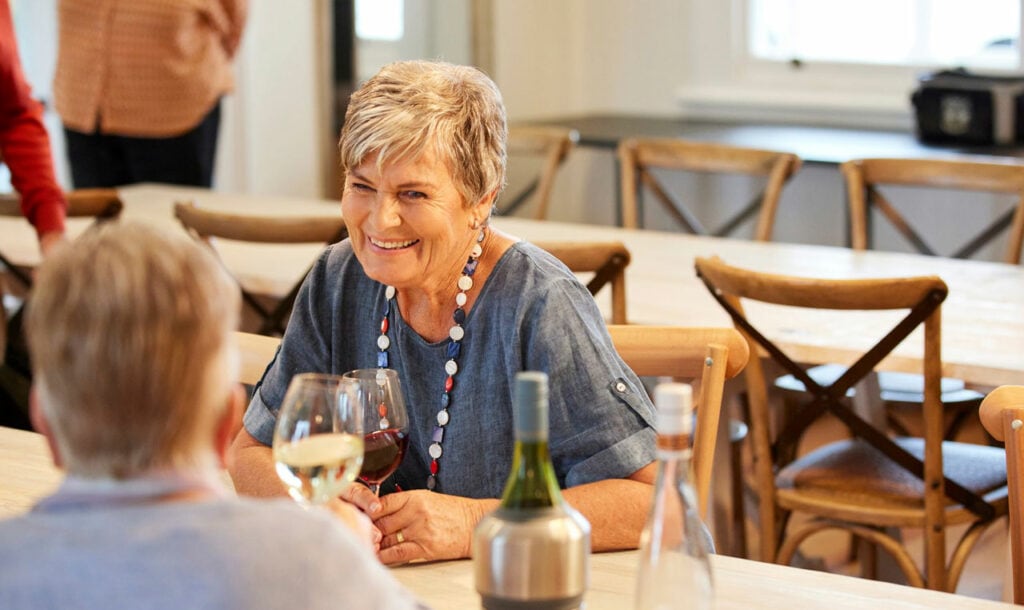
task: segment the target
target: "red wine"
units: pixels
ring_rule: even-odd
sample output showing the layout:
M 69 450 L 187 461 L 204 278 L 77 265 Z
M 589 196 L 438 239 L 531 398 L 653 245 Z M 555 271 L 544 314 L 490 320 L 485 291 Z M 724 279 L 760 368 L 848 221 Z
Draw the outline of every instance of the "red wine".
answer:
M 404 430 L 392 429 L 371 432 L 364 437 L 364 459 L 359 478 L 369 484 L 379 484 L 395 471 L 405 454 L 408 444 L 408 436 Z

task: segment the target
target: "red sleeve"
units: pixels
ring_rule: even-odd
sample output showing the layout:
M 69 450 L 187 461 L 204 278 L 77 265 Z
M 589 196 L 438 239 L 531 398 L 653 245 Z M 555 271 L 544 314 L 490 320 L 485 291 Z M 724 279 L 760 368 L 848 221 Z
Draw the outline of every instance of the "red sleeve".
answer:
M 62 192 L 55 179 L 52 155 L 42 117 L 42 106 L 32 98 L 21 68 L 8 0 L 0 0 L 0 152 L 10 171 L 12 184 L 21 197 L 22 213 L 36 229 L 38 234 L 64 230 L 66 203 Z

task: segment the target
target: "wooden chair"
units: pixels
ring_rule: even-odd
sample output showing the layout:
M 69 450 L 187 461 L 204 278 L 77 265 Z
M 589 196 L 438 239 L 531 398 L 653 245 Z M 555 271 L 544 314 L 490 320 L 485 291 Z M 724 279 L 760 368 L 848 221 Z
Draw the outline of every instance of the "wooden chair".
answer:
M 1019 261 L 1024 233 L 1024 165 L 995 163 L 966 160 L 904 159 L 886 159 L 873 158 L 847 161 L 839 166 L 846 180 L 850 217 L 850 241 L 855 250 L 870 248 L 870 210 L 875 208 L 921 253 L 932 255 L 936 254 L 919 233 L 881 192 L 881 186 L 921 186 L 935 191 L 951 189 L 1014 195 L 1017 203 L 986 229 L 953 254 L 957 258 L 967 258 L 1012 224 L 1003 260 L 1016 265 Z M 898 414 L 920 410 L 923 400 L 921 376 L 903 373 L 879 372 L 877 382 L 877 395 L 870 398 L 886 405 L 889 423 L 898 433 L 908 434 Z M 943 377 L 941 400 L 950 416 L 944 437 L 953 440 L 964 425 L 977 411 L 985 394 L 966 387 L 964 380 Z M 808 370 L 809 374 L 820 383 L 830 383 L 844 370 L 838 365 L 825 365 Z M 776 386 L 790 393 L 804 393 L 803 385 L 790 375 L 778 379 Z
M 509 130 L 507 148 L 510 165 L 522 166 L 527 160 L 540 163 L 538 174 L 521 190 L 513 196 L 506 194 L 501 199 L 507 199 L 509 203 L 499 207 L 498 214 L 503 215 L 512 215 L 533 196 L 534 202 L 532 218 L 543 221 L 547 217 L 551 193 L 557 172 L 578 140 L 578 135 L 575 130 L 564 128 L 540 126 L 511 126 Z
M 634 138 L 621 141 L 618 148 L 621 176 L 622 221 L 625 228 L 642 228 L 641 192 L 645 186 L 678 223 L 691 233 L 724 236 L 730 235 L 750 217 L 758 216 L 753 239 L 760 241 L 771 241 L 776 211 L 783 187 L 789 178 L 800 168 L 801 160 L 792 153 L 744 148 L 725 145 L 672 139 Z M 698 173 L 743 175 L 763 178 L 766 182 L 764 190 L 758 194 L 741 210 L 717 229 L 708 231 L 688 207 L 676 199 L 653 172 L 658 169 Z
M 629 325 L 609 325 L 608 329 L 616 349 L 628 366 L 639 376 L 666 376 L 685 379 L 700 379 L 700 393 L 695 402 L 697 417 L 693 446 L 694 485 L 697 492 L 701 517 L 706 520 L 709 511 L 713 458 L 716 448 L 724 381 L 738 375 L 746 365 L 749 353 L 741 334 L 729 328 L 677 327 Z
M 983 531 L 1008 510 L 1003 451 L 996 448 L 943 441 L 943 408 L 939 400 L 941 364 L 941 305 L 947 294 L 946 285 L 937 277 L 837 280 L 802 278 L 758 273 L 726 265 L 719 259 L 697 258 L 696 272 L 748 341 L 752 353 L 763 352 L 811 389 L 811 398 L 773 429 L 762 362 L 753 357 L 745 370 L 761 538 L 761 560 L 787 564 L 807 537 L 827 529 L 841 529 L 891 555 L 911 585 L 953 591 L 967 558 Z M 901 310 L 909 312 L 830 386 L 820 386 L 746 317 L 742 300 L 799 308 L 876 311 Z M 855 410 L 844 397 L 847 390 L 868 374 L 897 346 L 918 328 L 923 332 L 924 428 L 923 438 L 888 437 L 883 422 Z M 852 438 L 832 442 L 790 462 L 804 430 L 828 412 L 846 427 Z M 897 536 L 890 533 L 896 528 L 917 528 L 924 538 L 924 575 Z M 963 524 L 968 528 L 955 546 L 948 567 L 946 561 L 946 527 Z M 787 533 L 788 516 L 795 511 L 811 518 L 807 524 Z M 873 558 L 865 556 L 866 575 L 873 575 Z
M 328 245 L 344 239 L 348 234 L 341 215 L 307 216 L 254 216 L 204 210 L 190 203 L 179 203 L 174 206 L 175 216 L 190 234 L 215 250 L 213 238 L 260 243 L 320 243 Z M 301 280 L 271 308 L 265 305 L 257 297 L 240 286 L 243 301 L 261 317 L 260 334 L 283 333 L 286 319 L 290 312 L 301 285 Z
M 626 278 L 625 270 L 631 259 L 630 251 L 620 242 L 541 242 L 536 245 L 552 254 L 566 265 L 573 272 L 594 274 L 587 283 L 587 287 L 591 294 L 596 296 L 604 286 L 610 284 L 612 311 L 611 324 L 627 324 Z
M 1013 600 L 1015 604 L 1024 604 L 1024 386 L 1008 386 L 999 386 L 987 395 L 980 408 L 979 415 L 985 428 L 992 437 L 1005 443 L 1006 466 L 1009 491 L 1009 521 Z
M 670 376 L 683 379 L 700 379 L 700 392 L 695 402 L 698 419 L 694 439 L 694 479 L 702 518 L 706 518 L 709 505 L 712 471 L 724 382 L 738 375 L 747 363 L 748 347 L 741 334 L 731 328 L 677 327 L 622 325 L 609 325 L 608 329 L 616 349 L 625 362 L 640 376 Z M 281 339 L 236 331 L 236 340 L 241 353 L 241 383 L 256 385 L 275 354 Z
M 123 204 L 116 190 L 112 189 L 79 189 L 66 192 L 67 207 L 66 212 L 67 217 L 74 218 L 93 217 L 97 223 L 116 219 L 123 209 Z M 0 216 L 21 216 L 20 197 L 17 193 L 0 194 Z M 0 251 L 0 264 L 6 267 L 11 276 L 27 289 L 31 287 L 31 276 L 28 271 L 13 264 Z
M 871 247 L 870 228 L 870 211 L 875 208 L 911 244 L 921 253 L 931 255 L 937 254 L 920 234 L 882 193 L 881 186 L 913 186 L 936 190 L 953 190 L 1012 195 L 1015 200 L 1013 205 L 983 231 L 949 256 L 956 258 L 968 258 L 994 238 L 1010 227 L 1009 237 L 1002 258 L 1003 262 L 1019 265 L 1024 238 L 1024 163 L 998 163 L 969 160 L 905 159 L 869 158 L 848 161 L 841 164 L 840 168 L 846 182 L 850 217 L 850 238 L 853 249 L 862 250 Z

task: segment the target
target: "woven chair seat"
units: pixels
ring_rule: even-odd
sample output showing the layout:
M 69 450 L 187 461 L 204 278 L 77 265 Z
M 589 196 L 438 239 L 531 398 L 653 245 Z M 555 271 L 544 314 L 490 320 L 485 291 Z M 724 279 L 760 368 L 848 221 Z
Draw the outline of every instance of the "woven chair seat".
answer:
M 799 502 L 797 495 L 822 493 L 833 503 L 850 503 L 861 509 L 870 508 L 885 511 L 905 509 L 924 510 L 924 484 L 918 477 L 887 458 L 874 447 L 860 440 L 852 439 L 831 443 L 800 458 L 781 470 L 776 479 L 780 497 Z M 967 443 L 943 442 L 943 462 L 946 475 L 981 497 L 994 492 L 1006 493 L 1005 454 L 1001 449 Z M 896 438 L 895 443 L 919 459 L 924 459 L 924 440 L 919 438 Z M 955 506 L 956 502 L 946 497 L 947 506 Z

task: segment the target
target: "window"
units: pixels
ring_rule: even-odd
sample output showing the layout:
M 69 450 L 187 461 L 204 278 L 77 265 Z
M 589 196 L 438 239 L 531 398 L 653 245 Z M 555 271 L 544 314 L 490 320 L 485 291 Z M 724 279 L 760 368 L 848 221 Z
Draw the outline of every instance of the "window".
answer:
M 749 0 L 749 50 L 753 58 L 778 61 L 813 61 L 921 66 L 937 65 L 987 69 L 1016 69 L 1020 67 L 1019 41 L 1020 7 L 1018 0 L 974 0 L 969 3 L 962 0 L 860 0 L 856 3 L 818 0 Z
M 404 37 L 404 0 L 356 0 L 355 11 L 356 18 L 355 23 L 356 34 L 358 38 L 364 40 L 397 41 Z
M 910 130 L 913 124 L 910 96 L 921 73 L 941 68 L 964 67 L 984 73 L 1017 72 L 1024 70 L 1019 42 L 1022 27 L 1021 0 L 828 0 L 719 0 L 691 3 L 686 30 L 697 61 L 687 64 L 677 94 L 679 105 L 689 116 L 746 120 L 767 120 Z

